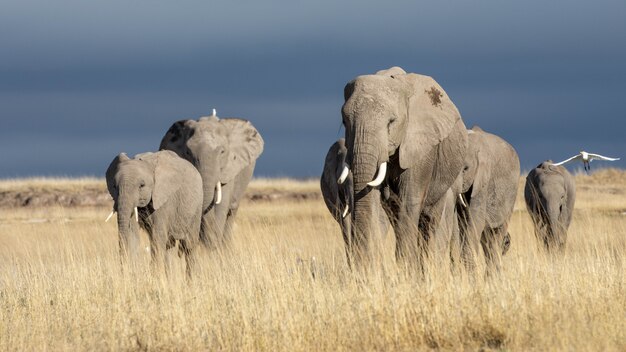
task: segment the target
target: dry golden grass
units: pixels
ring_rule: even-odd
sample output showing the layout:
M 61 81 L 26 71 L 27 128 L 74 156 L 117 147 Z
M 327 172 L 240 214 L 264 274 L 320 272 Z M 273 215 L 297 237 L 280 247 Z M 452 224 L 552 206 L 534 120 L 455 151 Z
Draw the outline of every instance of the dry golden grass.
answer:
M 5 191 L 26 191 L 49 190 L 79 190 L 87 188 L 101 189 L 102 191 L 106 191 L 106 185 L 103 178 L 90 177 L 76 178 L 68 178 L 58 177 L 54 178 L 36 177 L 31 178 L 15 179 L 0 179 L 0 192 Z M 286 178 L 255 178 L 249 186 L 249 190 L 254 191 L 279 191 L 302 192 L 311 192 L 319 190 L 319 180 L 315 179 L 305 180 L 297 180 Z
M 538 252 L 529 217 L 519 199 L 511 224 L 512 248 L 504 258 L 503 272 L 497 277 L 472 281 L 451 275 L 446 268 L 430 268 L 426 279 L 415 278 L 396 268 L 393 262 L 393 236 L 386 236 L 384 247 L 386 256 L 379 268 L 367 273 L 353 273 L 347 268 L 339 229 L 320 200 L 243 203 L 231 251 L 203 254 L 192 283 L 185 283 L 181 262 L 175 255 L 171 277 L 152 275 L 146 267 L 136 276 L 120 270 L 115 222 L 104 223 L 108 208 L 56 208 L 0 210 L 0 350 L 315 350 L 417 350 L 433 348 L 451 350 L 626 350 L 626 214 L 626 173 L 618 172 L 600 183 L 588 176 L 577 176 L 578 200 L 565 255 L 553 258 Z M 293 187 L 315 189 L 317 181 L 305 182 L 258 180 L 251 187 Z
M 80 190 L 88 187 L 93 188 L 98 188 L 107 189 L 103 179 L 93 177 L 73 178 L 69 178 L 57 177 L 53 178 L 39 177 L 32 177 L 34 178 L 12 179 L 0 179 L 0 191 L 26 191 L 49 190 Z

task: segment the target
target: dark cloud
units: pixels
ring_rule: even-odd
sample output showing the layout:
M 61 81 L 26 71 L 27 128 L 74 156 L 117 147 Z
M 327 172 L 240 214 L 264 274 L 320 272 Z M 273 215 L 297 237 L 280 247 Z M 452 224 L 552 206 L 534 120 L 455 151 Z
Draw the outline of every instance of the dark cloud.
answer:
M 266 149 L 257 166 L 258 175 L 317 176 L 328 147 L 339 135 L 343 85 L 355 76 L 395 65 L 435 77 L 457 104 L 468 126 L 477 124 L 506 138 L 517 148 L 525 169 L 546 158 L 562 159 L 583 149 L 618 156 L 626 150 L 623 137 L 626 88 L 626 4 L 622 1 L 570 2 L 566 5 L 532 1 L 514 4 L 439 1 L 419 4 L 407 1 L 380 4 L 372 1 L 352 2 L 218 2 L 114 1 L 97 3 L 78 1 L 46 2 L 8 1 L 0 14 L 0 45 L 4 53 L 0 65 L 0 177 L 31 175 L 101 175 L 113 156 L 122 151 L 133 153 L 154 149 L 170 124 L 178 119 L 201 116 L 216 108 L 221 116 L 238 116 L 251 119 L 265 137 Z

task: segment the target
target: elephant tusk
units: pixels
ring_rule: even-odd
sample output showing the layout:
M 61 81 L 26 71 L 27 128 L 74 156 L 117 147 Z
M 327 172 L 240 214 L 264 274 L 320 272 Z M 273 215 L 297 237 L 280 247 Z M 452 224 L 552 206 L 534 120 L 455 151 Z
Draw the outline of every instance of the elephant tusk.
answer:
M 349 169 L 347 165 L 344 164 L 344 167 L 340 176 L 337 181 L 340 185 L 344 183 L 349 173 Z
M 216 116 L 216 109 L 212 109 L 212 116 Z
M 383 162 L 380 166 L 379 168 L 377 177 L 372 181 L 367 184 L 367 185 L 375 187 L 375 186 L 379 186 L 383 181 L 385 179 L 386 173 L 387 162 Z
M 116 211 L 114 210 L 112 210 L 110 214 L 107 217 L 105 221 L 106 222 L 108 222 L 112 217 L 114 215 Z
M 137 222 L 139 222 L 138 213 L 138 208 L 136 207 L 135 206 L 134 211 L 135 217 Z
M 215 204 L 220 204 L 222 199 L 222 196 L 221 183 L 219 180 L 216 185 L 216 195 Z
M 349 205 L 346 205 L 346 206 L 343 212 L 342 217 L 343 218 L 345 218 L 348 214 L 349 209 Z
M 459 200 L 463 207 L 467 208 L 468 207 L 466 203 L 462 194 L 460 192 L 458 195 Z

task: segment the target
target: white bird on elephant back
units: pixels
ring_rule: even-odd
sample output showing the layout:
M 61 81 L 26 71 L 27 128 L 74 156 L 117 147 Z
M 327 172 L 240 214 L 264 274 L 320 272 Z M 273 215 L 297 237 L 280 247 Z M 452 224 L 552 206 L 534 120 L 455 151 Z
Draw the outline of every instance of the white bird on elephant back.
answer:
M 553 163 L 554 166 L 562 165 L 571 161 L 576 161 L 574 160 L 582 161 L 584 166 L 585 171 L 589 172 L 590 168 L 590 162 L 594 160 L 613 161 L 621 160 L 617 158 L 608 157 L 593 153 L 589 153 L 585 151 L 581 151 L 580 153 L 576 155 L 558 163 Z

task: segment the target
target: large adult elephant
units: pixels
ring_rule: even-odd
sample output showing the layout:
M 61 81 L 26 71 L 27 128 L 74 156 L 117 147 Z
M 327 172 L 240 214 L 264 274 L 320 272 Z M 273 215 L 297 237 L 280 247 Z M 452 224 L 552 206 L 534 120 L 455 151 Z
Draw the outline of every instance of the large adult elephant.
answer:
M 571 174 L 562 166 L 553 165 L 552 160 L 547 160 L 530 171 L 526 179 L 524 194 L 526 206 L 533 222 L 536 236 L 547 251 L 562 250 L 566 243 L 568 230 L 572 217 L 575 201 L 575 183 Z
M 353 255 L 359 260 L 368 257 L 368 243 L 372 233 L 376 231 L 374 224 L 382 207 L 386 210 L 396 236 L 396 258 L 401 259 L 415 258 L 420 264 L 434 228 L 438 227 L 446 194 L 457 178 L 463 166 L 467 140 L 466 128 L 457 109 L 440 85 L 430 77 L 406 72 L 398 66 L 369 75 L 359 76 L 347 84 L 344 89 L 345 102 L 341 110 L 346 133 L 347 163 L 353 175 L 354 187 L 354 209 L 352 215 Z M 380 206 L 382 200 L 384 207 Z
M 518 182 L 520 174 L 520 164 L 518 156 L 514 148 L 504 140 L 475 126 L 468 133 L 468 145 L 462 177 L 463 181 L 458 210 L 461 240 L 461 253 L 463 261 L 468 269 L 473 270 L 476 264 L 477 258 L 483 254 L 488 268 L 499 270 L 501 263 L 501 257 L 508 249 L 510 245 L 510 236 L 508 232 L 508 225 L 517 194 Z
M 110 164 L 106 172 L 107 188 L 114 201 L 113 210 L 109 218 L 117 211 L 120 253 L 123 260 L 134 264 L 139 250 L 139 240 L 138 225 L 148 232 L 153 264 L 159 264 L 164 262 L 165 251 L 173 246 L 179 241 L 179 250 L 186 255 L 187 274 L 190 275 L 193 262 L 192 253 L 199 239 L 202 205 L 202 180 L 197 170 L 188 162 L 169 150 L 160 152 L 138 154 L 132 159 L 122 152 Z
M 263 150 L 264 142 L 260 134 L 249 121 L 237 118 L 229 118 L 219 119 L 214 112 L 213 116 L 178 121 L 171 126 L 162 139 L 160 146 L 161 150 L 171 150 L 192 163 L 199 170 L 203 183 L 203 210 L 201 236 L 202 241 L 209 249 L 221 248 L 229 243 L 230 235 L 239 204 L 252 177 L 256 161 Z
M 340 227 L 345 245 L 348 264 L 351 265 L 350 253 L 352 248 L 351 237 L 351 222 L 352 224 L 351 210 L 354 206 L 353 197 L 353 176 L 346 166 L 347 149 L 345 145 L 345 139 L 341 138 L 331 145 L 326 156 L 322 174 L 320 180 L 320 187 L 324 201 L 329 211 Z M 383 211 L 379 211 L 379 218 L 378 227 L 383 235 L 387 232 L 389 225 L 387 217 Z

